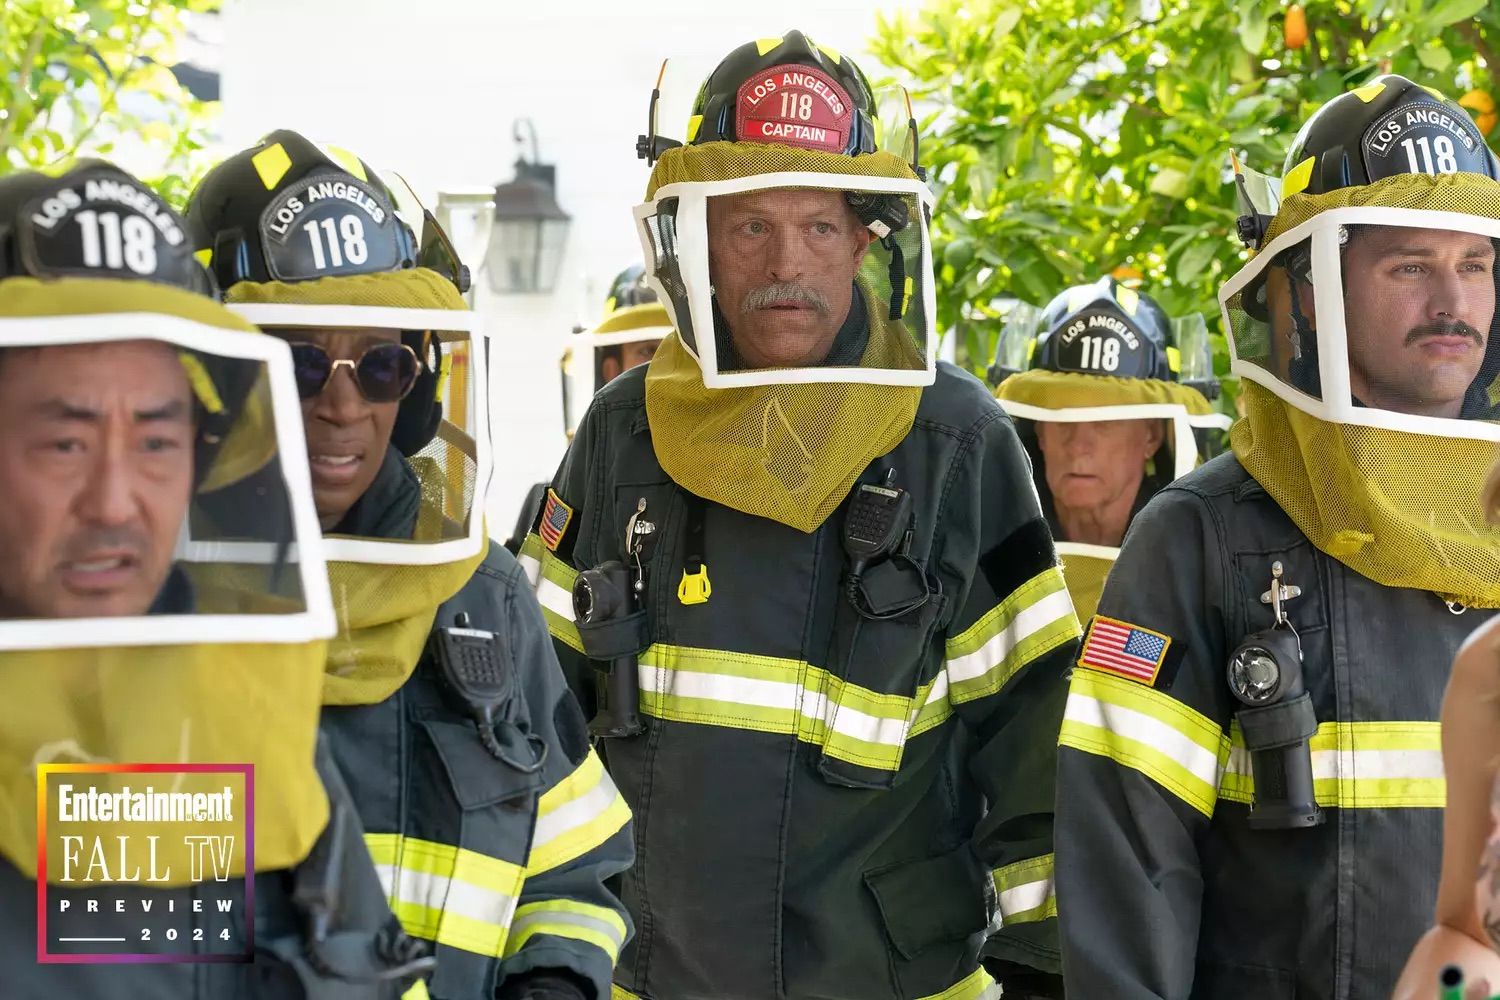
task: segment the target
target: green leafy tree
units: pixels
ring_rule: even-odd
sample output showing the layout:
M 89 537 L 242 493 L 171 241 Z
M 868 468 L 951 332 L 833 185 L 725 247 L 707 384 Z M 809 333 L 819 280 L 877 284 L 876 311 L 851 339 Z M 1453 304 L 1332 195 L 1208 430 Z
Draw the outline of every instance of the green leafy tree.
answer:
M 179 205 L 204 165 L 198 156 L 216 104 L 199 101 L 181 86 L 168 67 L 175 63 L 177 44 L 184 34 L 184 15 L 216 9 L 222 0 L 7 0 L 0 9 L 0 56 L 6 71 L 0 82 L 0 173 L 51 166 L 82 156 L 120 157 Z
M 1257 169 L 1276 176 L 1298 126 L 1317 106 L 1383 71 L 1398 72 L 1472 106 L 1487 133 L 1496 127 L 1493 101 L 1500 69 L 1500 4 L 1490 0 L 1307 0 L 1306 9 L 1262 0 L 931 0 L 921 12 L 880 19 L 871 49 L 932 113 L 924 121 L 923 153 L 940 197 L 934 223 L 941 328 L 956 333 L 960 362 L 980 373 L 991 360 L 999 327 L 997 303 L 1012 297 L 1043 305 L 1058 290 L 1124 268 L 1173 315 L 1202 311 L 1218 330 L 1216 289 L 1246 258 L 1235 232 L 1236 208 L 1227 155 L 1232 148 Z M 1216 368 L 1227 371 L 1227 344 L 1215 333 Z

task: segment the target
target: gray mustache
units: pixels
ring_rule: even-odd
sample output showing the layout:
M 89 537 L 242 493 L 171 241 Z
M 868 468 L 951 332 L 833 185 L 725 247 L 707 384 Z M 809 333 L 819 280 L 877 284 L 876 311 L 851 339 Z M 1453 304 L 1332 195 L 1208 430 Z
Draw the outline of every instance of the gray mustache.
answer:
M 808 306 L 820 312 L 827 313 L 830 308 L 827 299 L 815 290 L 810 289 L 793 282 L 778 282 L 749 291 L 742 303 L 742 312 L 746 314 L 773 306 L 779 303 L 794 302 Z
M 1483 346 L 1483 335 L 1469 325 L 1461 321 L 1449 323 L 1433 323 L 1414 328 L 1407 333 L 1404 344 L 1408 346 L 1423 338 L 1430 336 L 1461 336 L 1474 340 L 1478 345 Z

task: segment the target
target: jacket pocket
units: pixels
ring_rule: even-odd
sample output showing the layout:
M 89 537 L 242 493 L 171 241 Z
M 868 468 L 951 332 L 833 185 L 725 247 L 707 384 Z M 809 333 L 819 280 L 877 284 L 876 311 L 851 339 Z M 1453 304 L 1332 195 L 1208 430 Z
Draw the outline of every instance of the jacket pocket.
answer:
M 504 757 L 496 758 L 471 722 L 460 722 L 452 715 L 435 714 L 417 718 L 445 781 L 423 768 L 434 779 L 426 790 L 414 782 L 395 868 L 393 892 L 398 914 L 410 933 L 456 950 L 439 962 L 430 985 L 434 996 L 489 996 L 519 900 L 535 826 L 536 806 L 544 778 L 530 741 L 516 723 L 506 720 L 495 725 L 495 746 Z
M 862 616 L 841 595 L 829 655 L 830 668 L 817 678 L 821 701 L 805 694 L 802 716 L 819 729 L 817 771 L 829 783 L 854 787 L 879 789 L 892 787 L 901 766 L 907 737 L 933 683 L 921 684 L 926 663 L 940 659 L 931 654 L 933 632 L 944 605 L 944 596 L 935 593 L 920 607 L 897 618 L 876 621 Z
M 1243 997 L 1258 1000 L 1294 1000 L 1296 993 L 1295 975 L 1286 970 L 1214 960 L 1203 960 L 1197 964 L 1194 984 L 1191 996 L 1194 1000 L 1238 1000 Z
M 890 941 L 900 955 L 909 962 L 928 948 L 941 943 L 962 941 L 984 930 L 990 917 L 984 891 L 986 876 L 969 846 L 965 844 L 948 853 L 913 862 L 876 869 L 864 874 L 864 882 L 874 897 Z

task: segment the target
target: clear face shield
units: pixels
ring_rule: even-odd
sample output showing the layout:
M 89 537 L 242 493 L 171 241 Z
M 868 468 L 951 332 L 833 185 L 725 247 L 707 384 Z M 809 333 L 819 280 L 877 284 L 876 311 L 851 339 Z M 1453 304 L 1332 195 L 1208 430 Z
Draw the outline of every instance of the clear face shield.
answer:
M 28 877 L 39 877 L 46 913 L 38 947 L 48 954 L 182 953 L 187 948 L 234 956 L 249 946 L 239 934 L 202 945 L 172 944 L 166 916 L 141 915 L 142 938 L 100 939 L 105 911 L 148 870 L 156 889 L 197 884 L 207 905 L 236 911 L 251 904 L 240 875 L 290 866 L 305 855 L 328 817 L 326 796 L 312 764 L 325 649 L 336 623 L 311 490 L 289 348 L 269 337 L 151 311 L 163 290 L 83 279 L 6 293 L 9 307 L 33 292 L 76 306 L 89 296 L 138 295 L 140 311 L 0 318 L 0 491 L 7 511 L 0 521 L 0 802 L 0 854 Z M 103 815 L 65 804 L 69 794 L 174 805 L 173 795 L 213 802 L 219 811 L 197 823 L 173 822 L 169 812 Z M 192 857 L 192 834 L 218 838 L 211 872 Z M 110 862 L 88 869 L 94 845 L 108 843 Z M 205 298 L 195 308 L 221 311 Z M 254 783 L 275 792 L 256 797 Z
M 1496 345 L 1497 246 L 1500 242 L 1500 221 L 1468 214 L 1374 206 L 1331 209 L 1278 237 L 1226 286 L 1221 299 L 1232 341 L 1234 373 L 1260 385 L 1298 409 L 1325 421 L 1448 437 L 1500 440 L 1500 425 L 1495 425 L 1500 352 Z
M 994 359 L 987 373 L 991 385 L 997 386 L 1007 378 L 1029 368 L 1037 337 L 1041 331 L 1043 312 L 1042 308 L 1027 302 L 1016 300 L 1011 303 L 1004 313 L 1000 332 L 997 338 Z
M 162 315 L 104 314 L 0 319 L 0 407 L 8 429 L 0 453 L 0 480 L 8 511 L 0 530 L 0 649 L 224 642 L 304 642 L 331 633 L 333 621 L 287 348 L 267 338 Z
M 416 269 L 347 276 L 329 284 L 294 282 L 264 286 L 229 304 L 239 315 L 287 343 L 291 349 L 306 435 L 314 500 L 330 561 L 429 566 L 474 557 L 484 548 L 483 499 L 491 471 L 486 385 L 486 345 L 478 319 L 458 293 L 468 276 L 446 235 L 397 174 L 390 174 L 396 216 L 421 236 Z M 310 227 L 310 240 L 344 232 L 340 225 Z
M 932 197 L 921 182 L 899 178 L 843 176 L 809 172 L 769 174 L 716 182 L 687 182 L 664 185 L 636 214 L 650 280 L 710 388 L 797 383 L 833 382 L 915 386 L 930 385 L 935 377 L 935 301 L 928 222 Z

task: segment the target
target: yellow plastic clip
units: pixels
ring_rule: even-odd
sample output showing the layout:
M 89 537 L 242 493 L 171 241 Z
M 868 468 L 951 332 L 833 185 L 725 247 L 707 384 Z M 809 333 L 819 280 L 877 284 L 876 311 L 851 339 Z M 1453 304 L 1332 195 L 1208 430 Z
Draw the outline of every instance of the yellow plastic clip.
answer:
M 706 603 L 710 599 L 712 592 L 712 586 L 709 578 L 706 564 L 701 564 L 700 569 L 695 573 L 689 573 L 685 568 L 678 590 L 678 597 L 681 604 L 689 606 Z

